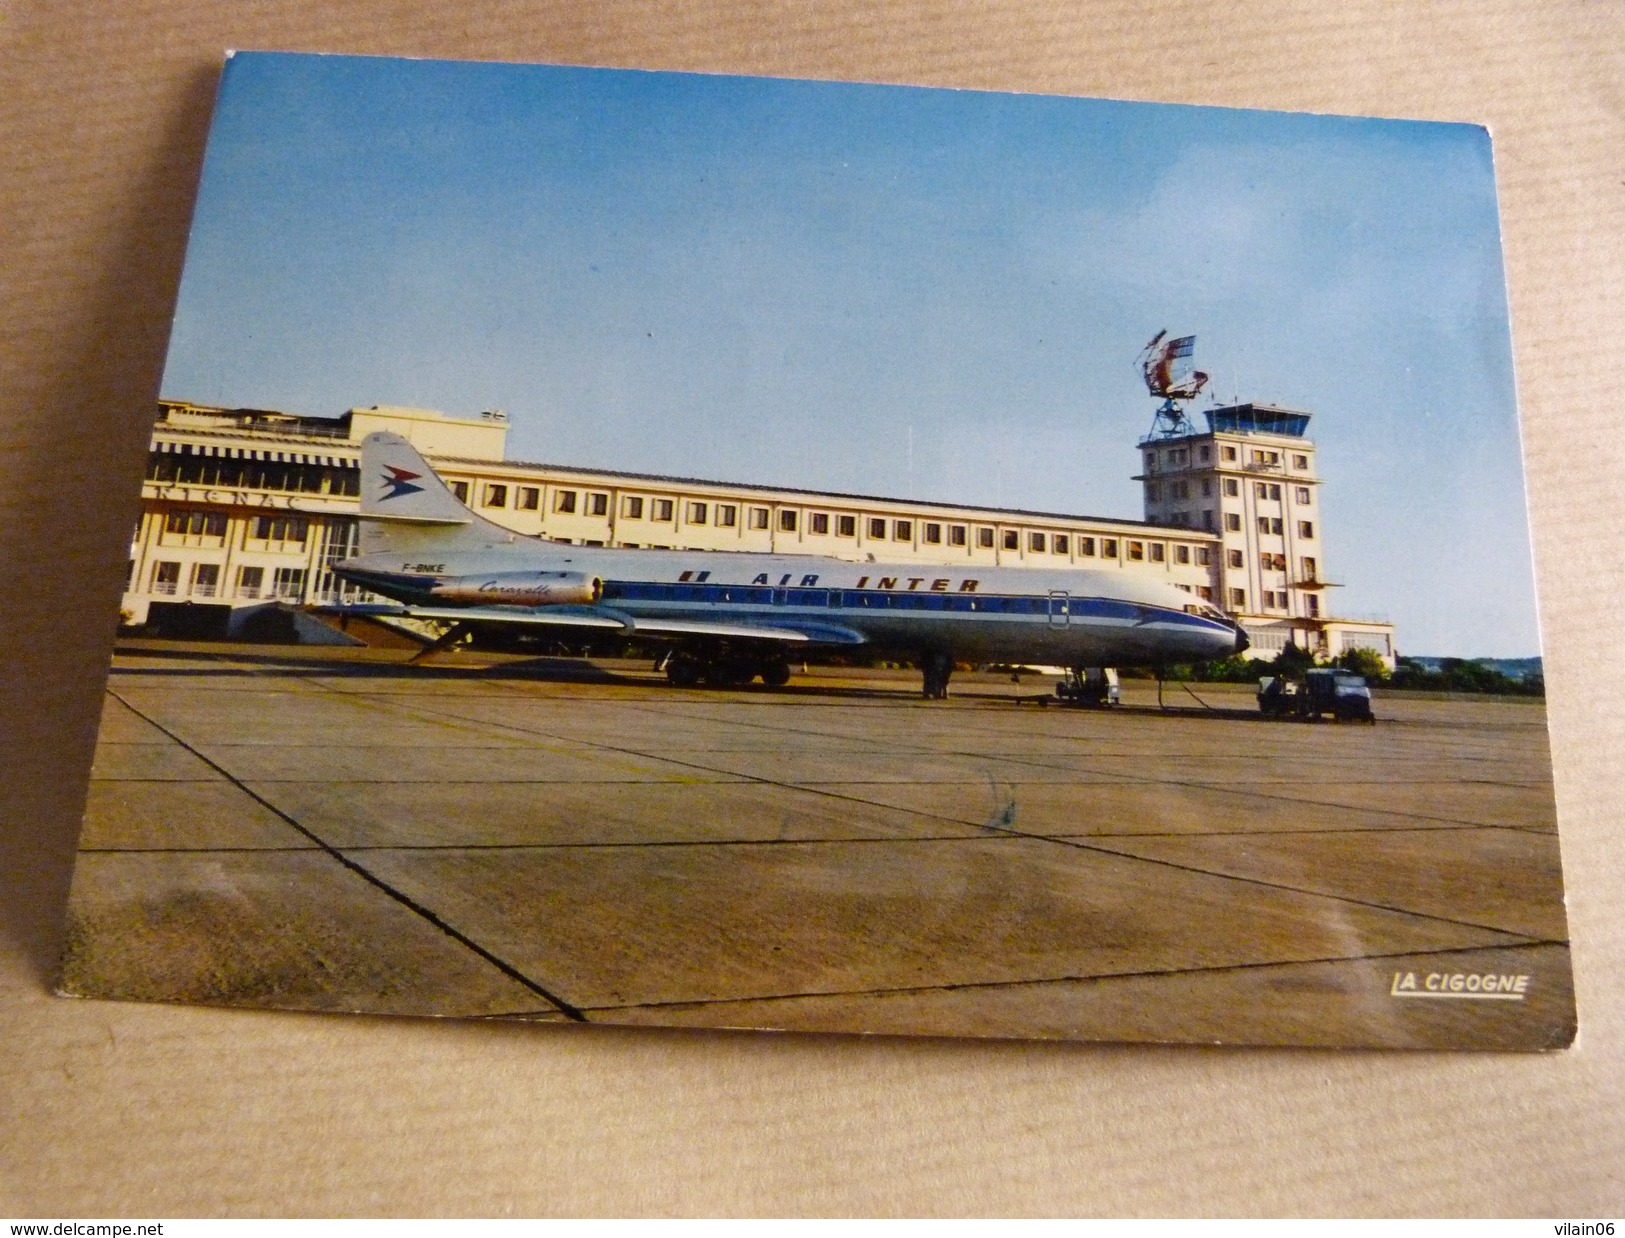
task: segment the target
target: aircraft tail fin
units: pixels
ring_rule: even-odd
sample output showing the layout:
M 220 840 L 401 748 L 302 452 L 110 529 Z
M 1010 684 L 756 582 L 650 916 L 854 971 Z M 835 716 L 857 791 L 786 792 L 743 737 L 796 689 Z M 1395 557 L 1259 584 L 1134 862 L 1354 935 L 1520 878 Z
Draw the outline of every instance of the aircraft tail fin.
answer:
M 468 549 L 510 544 L 518 535 L 476 515 L 452 492 L 405 437 L 384 430 L 367 436 L 361 447 L 361 554 L 425 549 Z

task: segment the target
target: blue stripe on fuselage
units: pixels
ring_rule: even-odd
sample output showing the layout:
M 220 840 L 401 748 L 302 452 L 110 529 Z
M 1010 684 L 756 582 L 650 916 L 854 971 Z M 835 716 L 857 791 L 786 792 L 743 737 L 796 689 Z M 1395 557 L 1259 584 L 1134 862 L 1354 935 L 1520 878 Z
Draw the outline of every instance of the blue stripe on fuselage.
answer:
M 605 581 L 602 604 L 629 614 L 668 617 L 722 613 L 736 619 L 748 616 L 766 621 L 788 610 L 826 615 L 953 614 L 1043 619 L 1046 624 L 1102 622 L 1135 625 L 1152 622 L 1191 630 L 1230 633 L 1230 626 L 1217 620 L 1168 607 L 1104 597 L 1039 594 L 1035 595 L 858 589 L 648 581 Z M 348 568 L 338 574 L 359 585 L 410 604 L 431 602 L 430 590 L 438 581 L 436 577 Z M 477 617 L 478 606 L 469 606 L 471 618 Z
M 782 608 L 863 614 L 881 612 L 945 613 L 1058 618 L 1064 614 L 1073 619 L 1171 623 L 1199 630 L 1229 631 L 1227 624 L 1174 609 L 1110 598 L 1073 596 L 984 594 L 827 588 L 777 587 L 756 585 L 605 581 L 603 603 L 635 614 L 641 603 L 658 607 L 662 612 L 689 607 L 748 609 Z

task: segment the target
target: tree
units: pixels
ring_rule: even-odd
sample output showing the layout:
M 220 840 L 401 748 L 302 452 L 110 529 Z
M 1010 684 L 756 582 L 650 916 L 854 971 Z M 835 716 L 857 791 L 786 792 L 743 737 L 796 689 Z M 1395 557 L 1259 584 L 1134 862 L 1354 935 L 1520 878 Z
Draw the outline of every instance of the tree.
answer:
M 1388 668 L 1379 655 L 1370 649 L 1358 648 L 1351 648 L 1345 650 L 1337 660 L 1336 664 L 1351 672 L 1362 676 L 1370 682 L 1385 682 L 1391 677 Z
M 1277 656 L 1270 668 L 1276 676 L 1289 677 L 1300 677 L 1303 673 L 1317 665 L 1315 655 L 1307 649 L 1296 644 L 1288 643 Z

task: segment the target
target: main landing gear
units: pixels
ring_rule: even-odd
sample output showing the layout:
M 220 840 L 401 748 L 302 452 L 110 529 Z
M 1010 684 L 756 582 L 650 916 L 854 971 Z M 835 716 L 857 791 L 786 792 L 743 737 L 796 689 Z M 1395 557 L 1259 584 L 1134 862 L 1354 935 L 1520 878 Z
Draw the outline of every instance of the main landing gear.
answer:
M 669 682 L 674 686 L 687 688 L 702 684 L 716 688 L 740 688 L 758 678 L 769 688 L 783 687 L 790 679 L 790 667 L 783 658 L 760 657 L 731 653 L 707 656 L 679 650 L 668 655 L 655 669 L 664 669 Z
M 949 681 L 954 667 L 954 662 L 951 654 L 940 652 L 926 654 L 921 664 L 923 675 L 923 695 L 925 699 L 933 699 L 944 700 L 948 698 Z

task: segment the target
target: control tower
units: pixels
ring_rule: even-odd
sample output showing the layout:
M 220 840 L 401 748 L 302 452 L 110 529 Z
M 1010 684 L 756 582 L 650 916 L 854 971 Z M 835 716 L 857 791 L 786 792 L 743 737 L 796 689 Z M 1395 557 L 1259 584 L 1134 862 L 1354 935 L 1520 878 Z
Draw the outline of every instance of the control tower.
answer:
M 1329 660 L 1352 648 L 1370 649 L 1394 666 L 1393 625 L 1382 619 L 1337 617 L 1328 601 L 1337 585 L 1327 575 L 1315 444 L 1307 436 L 1311 413 L 1267 404 L 1245 403 L 1203 409 L 1204 427 L 1194 423 L 1181 406 L 1207 381 L 1203 374 L 1158 384 L 1169 371 L 1167 351 L 1188 359 L 1194 336 L 1163 343 L 1159 334 L 1142 360 L 1151 394 L 1162 399 L 1150 432 L 1140 442 L 1145 520 L 1153 524 L 1204 531 L 1218 536 L 1212 566 L 1211 601 L 1247 628 L 1253 657 L 1271 659 L 1290 642 Z

